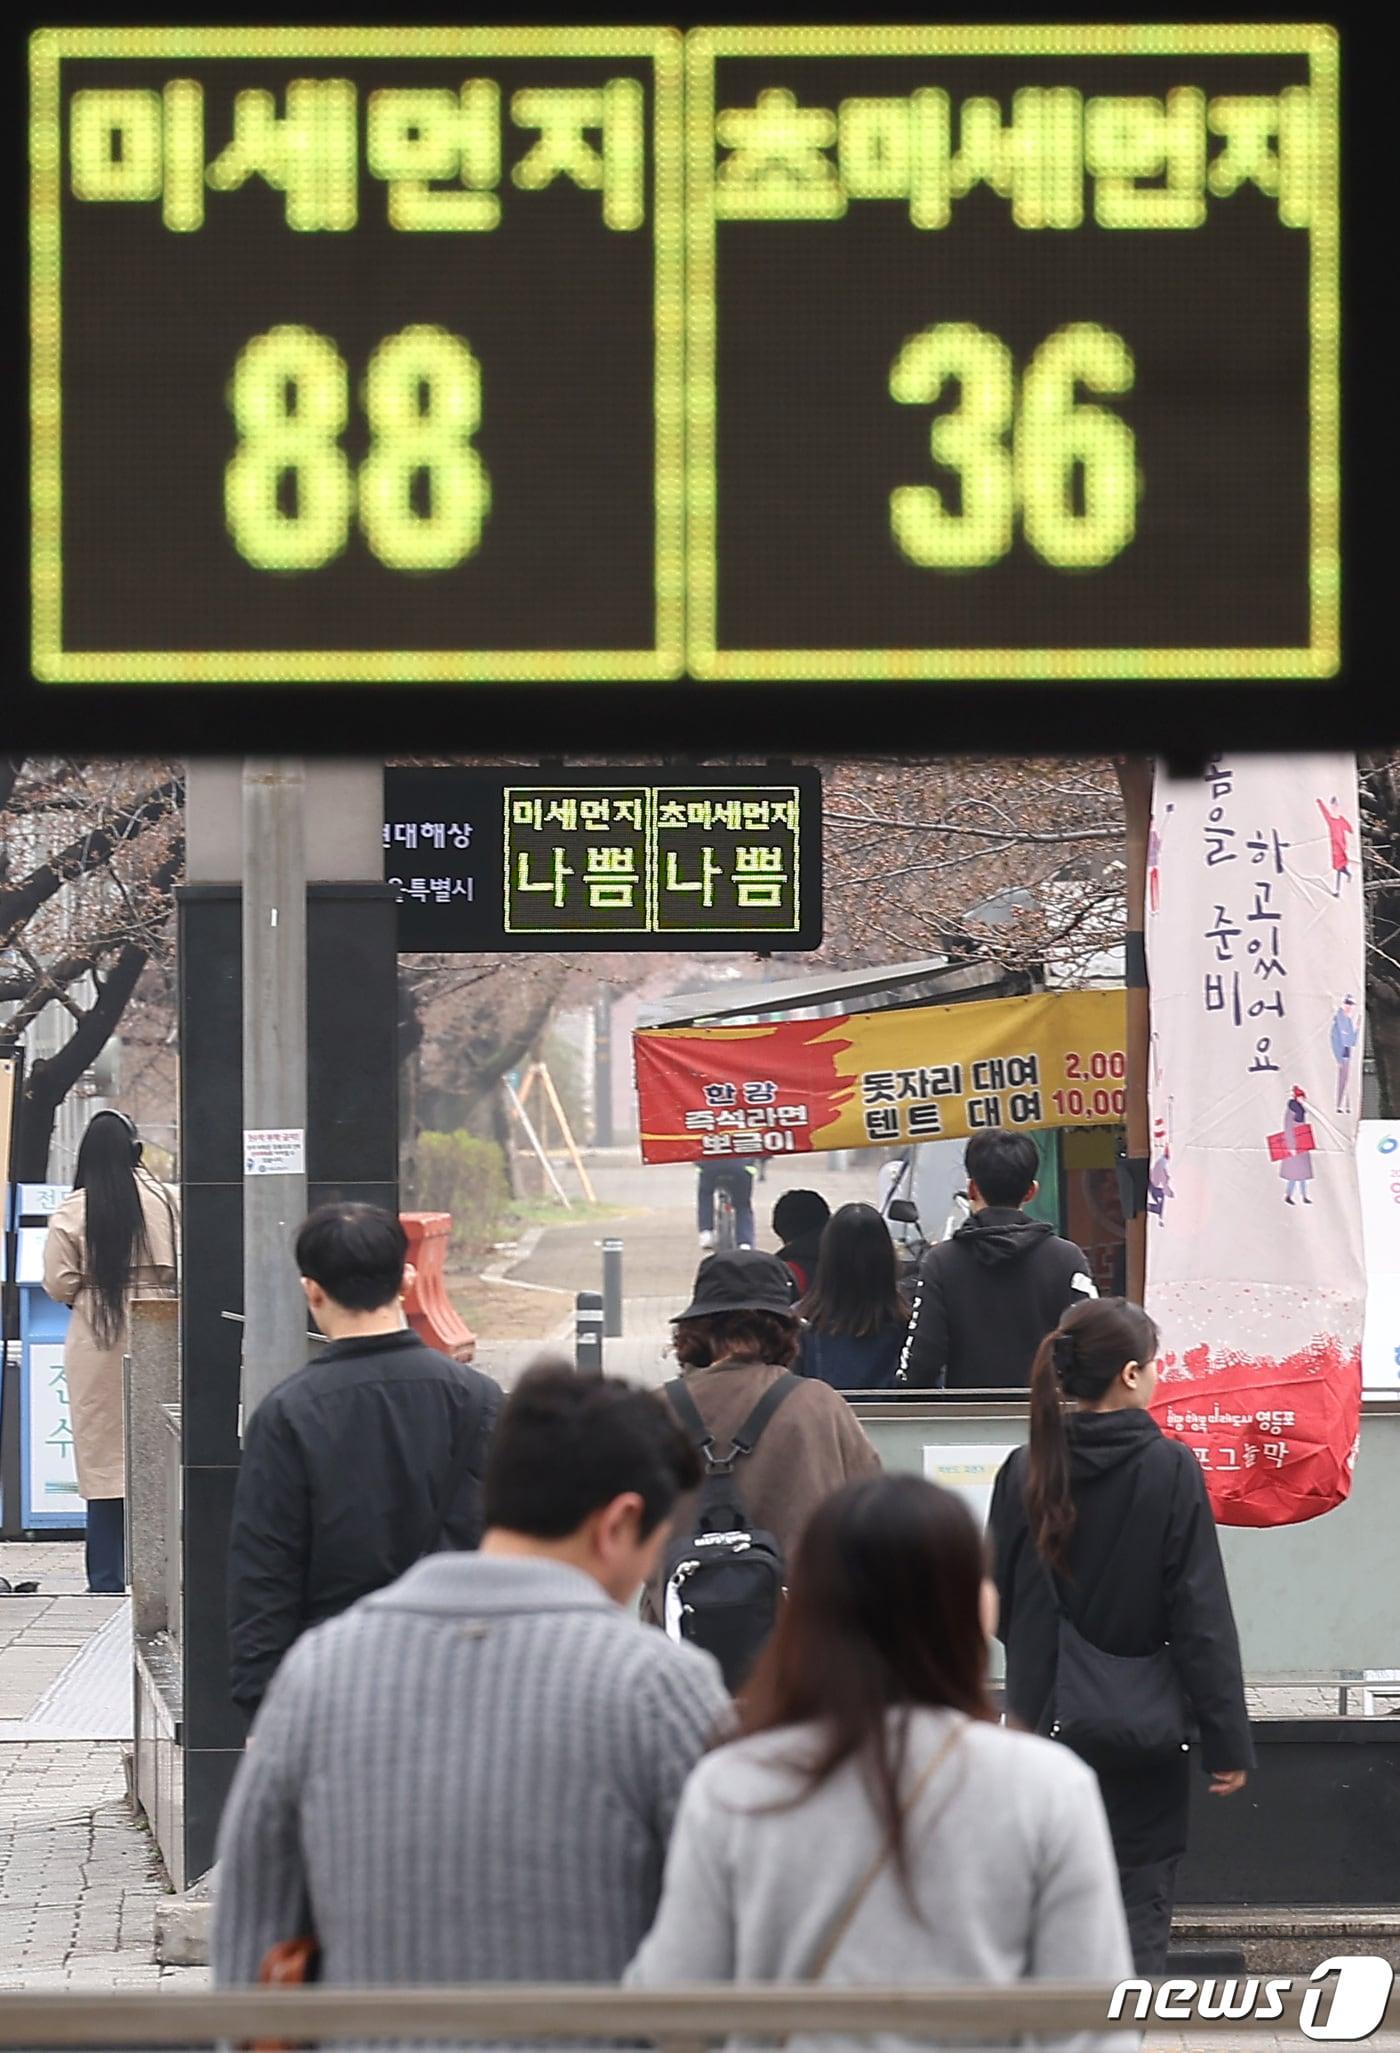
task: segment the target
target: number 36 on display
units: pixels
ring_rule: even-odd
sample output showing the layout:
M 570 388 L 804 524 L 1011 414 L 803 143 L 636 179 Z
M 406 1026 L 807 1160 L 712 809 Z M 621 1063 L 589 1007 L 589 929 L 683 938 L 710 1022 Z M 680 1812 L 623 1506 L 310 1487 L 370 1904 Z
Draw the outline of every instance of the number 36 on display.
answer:
M 949 323 L 929 327 L 903 344 L 890 373 L 890 394 L 902 404 L 933 405 L 951 380 L 961 388 L 958 407 L 935 418 L 930 431 L 931 455 L 960 479 L 961 512 L 950 513 L 935 486 L 905 485 L 891 493 L 890 516 L 894 538 L 907 557 L 920 566 L 957 571 L 988 566 L 1009 552 L 1018 503 L 1027 541 L 1042 559 L 1058 569 L 1094 568 L 1107 563 L 1132 540 L 1140 485 L 1133 436 L 1125 423 L 1104 408 L 1074 402 L 1077 381 L 1097 393 L 1123 393 L 1134 384 L 1134 360 L 1122 337 L 1093 323 L 1071 323 L 1050 336 L 1034 353 L 1021 381 L 1018 407 L 1012 354 L 1001 339 L 971 324 Z M 1082 482 L 1082 507 L 1075 504 L 1076 472 Z
M 306 326 L 280 325 L 250 340 L 237 359 L 227 395 L 240 441 L 224 475 L 227 528 L 240 555 L 256 568 L 279 572 L 314 571 L 343 553 L 356 511 L 368 548 L 386 567 L 420 572 L 452 569 L 477 550 L 492 500 L 488 472 L 472 441 L 482 415 L 482 370 L 466 341 L 435 325 L 411 325 L 381 342 L 370 357 L 361 392 L 372 444 L 356 475 L 340 442 L 349 420 L 349 372 L 334 343 Z M 907 483 L 890 493 L 889 512 L 894 541 L 920 567 L 957 572 L 988 566 L 1009 552 L 1018 510 L 1028 545 L 1056 569 L 1088 569 L 1108 563 L 1132 540 L 1140 483 L 1132 431 L 1107 409 L 1075 400 L 1077 383 L 1098 394 L 1127 392 L 1134 382 L 1134 360 L 1123 338 L 1092 323 L 1071 323 L 1040 344 L 1017 384 L 1011 352 L 999 338 L 971 324 L 943 322 L 906 341 L 890 370 L 889 394 L 903 405 L 935 406 L 951 382 L 959 387 L 958 405 L 935 416 L 930 431 L 931 456 L 959 479 L 960 510 L 951 512 L 937 486 Z

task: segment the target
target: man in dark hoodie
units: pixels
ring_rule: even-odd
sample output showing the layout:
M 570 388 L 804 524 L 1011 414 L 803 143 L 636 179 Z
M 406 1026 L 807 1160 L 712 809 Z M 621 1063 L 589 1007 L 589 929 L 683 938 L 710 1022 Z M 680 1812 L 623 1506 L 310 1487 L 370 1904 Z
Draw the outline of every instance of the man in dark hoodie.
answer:
M 972 1137 L 964 1154 L 971 1218 L 923 1258 L 901 1362 L 902 1380 L 911 1388 L 1028 1388 L 1032 1363 L 1039 1344 L 1072 1303 L 1097 1296 L 1085 1254 L 1075 1243 L 1056 1236 L 1048 1223 L 1026 1217 L 1021 1208 L 1036 1196 L 1037 1150 L 1029 1135 L 995 1130 Z

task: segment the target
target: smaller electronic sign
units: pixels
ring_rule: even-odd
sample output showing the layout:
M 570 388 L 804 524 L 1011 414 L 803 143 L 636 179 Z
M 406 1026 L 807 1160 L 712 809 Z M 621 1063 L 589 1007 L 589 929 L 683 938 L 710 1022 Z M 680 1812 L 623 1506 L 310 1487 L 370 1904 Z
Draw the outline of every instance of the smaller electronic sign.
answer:
M 630 766 L 534 773 L 522 768 L 392 768 L 385 771 L 385 876 L 399 894 L 399 947 L 404 952 L 811 949 L 821 945 L 821 779 L 818 770 L 784 765 L 742 770 L 691 767 L 665 774 Z

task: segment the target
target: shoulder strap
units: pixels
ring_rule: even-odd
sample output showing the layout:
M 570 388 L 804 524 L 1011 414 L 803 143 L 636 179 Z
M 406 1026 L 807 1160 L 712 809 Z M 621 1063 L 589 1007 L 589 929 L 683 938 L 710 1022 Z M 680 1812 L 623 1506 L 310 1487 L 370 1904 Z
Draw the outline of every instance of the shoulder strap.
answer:
M 480 1386 L 474 1384 L 469 1387 L 467 1402 L 442 1485 L 431 1514 L 420 1550 L 420 1557 L 436 1552 L 439 1548 L 453 1504 L 469 1469 L 478 1438 L 484 1406 L 484 1393 Z
M 836 1921 L 829 1931 L 805 1979 L 815 1983 L 821 1980 L 842 1941 L 849 1931 L 859 1911 L 894 1850 L 894 1837 L 887 1831 L 875 1856 L 846 1901 Z M 899 1806 L 901 1824 L 907 1823 L 925 1790 L 962 1735 L 965 1720 L 959 1716 Z
M 705 1458 L 708 1469 L 726 1471 L 739 1459 L 752 1452 L 774 1413 L 802 1380 L 785 1371 L 766 1391 L 735 1434 L 729 1453 L 720 1459 L 713 1454 L 714 1439 L 683 1380 L 674 1378 L 664 1386 L 664 1391 L 696 1447 Z
M 732 1459 L 752 1452 L 777 1409 L 797 1387 L 800 1379 L 785 1371 L 767 1390 L 734 1436 Z
M 713 1439 L 682 1377 L 669 1380 L 664 1387 L 664 1393 L 686 1431 L 699 1451 L 704 1453 L 713 1446 Z

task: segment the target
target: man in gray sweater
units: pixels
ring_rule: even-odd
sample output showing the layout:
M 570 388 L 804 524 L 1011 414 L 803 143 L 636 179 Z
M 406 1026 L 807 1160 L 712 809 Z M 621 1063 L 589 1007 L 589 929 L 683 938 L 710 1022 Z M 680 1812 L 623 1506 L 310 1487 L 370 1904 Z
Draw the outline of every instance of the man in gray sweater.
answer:
M 550 1366 L 527 1373 L 504 1408 L 484 1484 L 486 1530 L 478 1553 L 434 1554 L 348 1612 L 306 1633 L 284 1661 L 265 1700 L 223 1818 L 218 1851 L 212 1961 L 216 1983 L 251 1983 L 274 1942 L 315 1933 L 327 1983 L 614 1982 L 648 1930 L 658 1903 L 665 1851 L 683 1786 L 729 1705 L 713 1659 L 640 1624 L 626 1609 L 660 1554 L 675 1499 L 698 1480 L 695 1453 L 655 1394 Z

